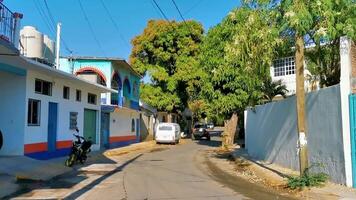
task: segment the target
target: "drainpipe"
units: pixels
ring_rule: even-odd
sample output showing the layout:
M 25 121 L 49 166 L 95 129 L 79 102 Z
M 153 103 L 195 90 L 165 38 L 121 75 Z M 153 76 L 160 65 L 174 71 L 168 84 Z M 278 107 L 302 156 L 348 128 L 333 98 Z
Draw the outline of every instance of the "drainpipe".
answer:
M 56 45 L 56 69 L 59 69 L 59 61 L 60 45 L 60 41 L 61 27 L 61 23 L 57 23 L 57 30 Z

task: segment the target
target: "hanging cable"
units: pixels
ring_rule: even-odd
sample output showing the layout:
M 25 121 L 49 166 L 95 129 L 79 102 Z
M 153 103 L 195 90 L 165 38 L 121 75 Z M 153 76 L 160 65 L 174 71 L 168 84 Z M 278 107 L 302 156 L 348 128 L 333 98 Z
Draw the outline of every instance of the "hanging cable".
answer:
M 179 14 L 184 23 L 187 27 L 192 34 L 192 32 L 190 26 L 188 25 L 182 14 L 175 1 L 176 0 L 171 0 Z
M 81 0 L 78 0 L 80 8 L 83 14 L 84 18 L 86 21 L 89 27 L 91 33 L 93 37 L 99 48 L 105 56 L 105 53 L 99 41 L 96 36 L 93 28 L 89 20 L 87 15 L 81 2 Z
M 50 10 L 46 0 L 44 0 L 45 7 L 47 11 L 48 16 L 51 22 L 52 22 L 52 26 L 55 28 L 57 23 L 56 23 L 52 14 L 51 10 Z M 69 53 L 73 53 L 73 52 L 68 46 L 66 42 L 63 38 L 62 36 L 60 39 L 62 43 L 63 43 L 65 48 Z
M 113 24 L 119 34 L 120 38 L 125 45 L 130 48 L 129 44 L 127 44 L 127 40 L 126 42 L 125 38 L 121 32 L 119 27 L 115 20 L 114 21 L 113 17 L 109 11 L 109 10 L 105 4 L 103 0 L 100 0 L 100 1 L 106 12 L 109 17 L 109 18 Z
M 169 20 L 165 14 L 156 1 L 157 0 L 153 0 L 154 3 L 159 10 L 160 12 L 167 21 L 169 21 Z

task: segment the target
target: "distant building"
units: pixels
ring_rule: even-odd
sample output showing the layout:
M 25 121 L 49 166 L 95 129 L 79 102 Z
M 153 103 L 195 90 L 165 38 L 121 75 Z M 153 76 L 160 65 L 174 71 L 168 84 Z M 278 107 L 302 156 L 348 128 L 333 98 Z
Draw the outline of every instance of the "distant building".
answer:
M 281 58 L 274 60 L 272 65 L 270 68 L 270 73 L 272 80 L 273 81 L 277 81 L 281 80 L 281 82 L 285 85 L 286 85 L 288 91 L 287 95 L 292 95 L 296 93 L 296 70 L 295 59 L 294 55 L 293 56 Z M 318 85 L 316 83 L 312 83 L 308 78 L 310 74 L 305 63 L 304 64 L 305 86 L 305 90 L 307 91 L 311 91 L 319 88 L 314 86 Z
M 94 57 L 85 57 L 65 57 L 60 59 L 60 64 L 59 69 L 75 75 L 88 81 L 99 84 L 117 91 L 118 92 L 109 92 L 101 95 L 100 101 L 102 106 L 101 125 L 101 134 L 102 138 L 101 143 L 104 147 L 110 148 L 122 146 L 140 141 L 140 126 L 139 87 L 141 76 L 131 68 L 131 67 L 125 60 L 118 58 Z

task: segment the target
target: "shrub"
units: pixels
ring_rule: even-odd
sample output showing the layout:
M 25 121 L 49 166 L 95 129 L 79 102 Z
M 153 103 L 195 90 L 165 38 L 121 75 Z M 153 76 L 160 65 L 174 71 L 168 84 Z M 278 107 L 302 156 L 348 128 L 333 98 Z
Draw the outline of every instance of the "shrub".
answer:
M 311 166 L 305 170 L 302 176 L 294 177 L 288 177 L 288 181 L 287 186 L 292 189 L 302 189 L 305 187 L 309 187 L 320 186 L 324 185 L 324 184 L 328 179 L 329 178 L 327 174 L 323 173 L 311 173 L 309 172 L 311 168 L 315 166 L 316 165 L 313 165 Z

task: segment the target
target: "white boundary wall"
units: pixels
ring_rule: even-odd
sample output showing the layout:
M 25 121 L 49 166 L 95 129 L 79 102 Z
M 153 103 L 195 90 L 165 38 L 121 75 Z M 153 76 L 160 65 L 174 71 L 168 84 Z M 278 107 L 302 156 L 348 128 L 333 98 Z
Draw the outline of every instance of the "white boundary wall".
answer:
M 297 139 L 296 98 L 293 96 L 284 100 L 255 107 L 255 109 L 250 109 L 245 112 L 246 143 L 246 147 L 250 156 L 257 159 L 282 165 L 282 166 L 298 170 L 299 166 L 299 159 L 297 153 Z M 306 94 L 306 107 L 309 157 L 310 164 L 315 163 L 322 163 L 325 168 L 318 168 L 318 171 L 325 171 L 335 183 L 346 184 L 345 163 L 342 128 L 340 89 L 340 85 L 330 87 Z

